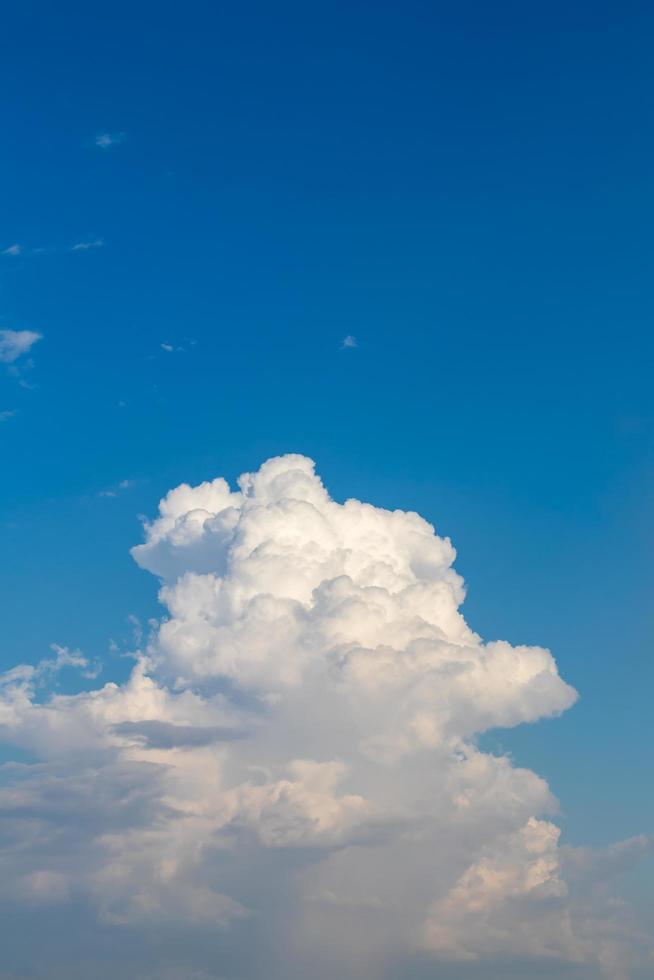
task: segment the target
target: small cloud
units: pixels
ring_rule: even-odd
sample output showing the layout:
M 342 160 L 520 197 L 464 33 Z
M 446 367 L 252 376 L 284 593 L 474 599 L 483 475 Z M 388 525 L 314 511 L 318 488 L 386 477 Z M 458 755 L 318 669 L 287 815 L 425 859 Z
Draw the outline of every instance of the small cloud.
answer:
M 70 246 L 57 246 L 29 248 L 16 243 L 1 251 L 0 255 L 13 256 L 33 256 L 43 254 L 54 254 L 63 251 L 84 251 L 96 248 L 102 247 L 106 244 L 102 238 L 78 242 Z
M 90 679 L 97 679 L 102 669 L 101 664 L 91 664 L 79 649 L 75 650 L 53 643 L 49 647 L 57 656 L 53 659 L 44 659 L 36 666 L 36 672 L 40 675 L 56 673 L 66 666 L 79 669 L 84 677 Z
M 0 683 L 10 683 L 23 685 L 26 692 L 52 682 L 53 678 L 64 668 L 69 667 L 80 670 L 83 676 L 89 679 L 96 679 L 101 670 L 101 665 L 91 663 L 79 650 L 75 650 L 53 643 L 49 648 L 55 653 L 55 657 L 43 659 L 34 665 L 23 664 L 0 675 Z
M 140 646 L 144 634 L 143 627 L 138 617 L 134 614 L 130 613 L 127 618 L 132 628 L 132 632 L 133 640 L 137 646 Z
M 341 345 L 341 349 L 355 348 L 359 346 L 356 338 L 352 335 L 346 335 L 342 341 Z
M 104 246 L 104 239 L 97 239 L 92 241 L 85 241 L 77 243 L 71 247 L 70 251 L 85 251 L 91 249 L 102 247 Z
M 104 489 L 98 492 L 98 497 L 103 498 L 116 498 L 121 491 L 131 488 L 135 485 L 136 481 L 131 479 L 123 479 L 112 487 Z
M 188 346 L 175 345 L 168 342 L 162 342 L 160 345 L 161 349 L 169 353 L 172 352 L 179 352 L 184 353 L 188 352 L 189 347 L 193 347 L 197 344 L 196 340 L 183 339 L 183 343 Z
M 125 141 L 125 132 L 113 133 L 113 134 L 104 132 L 95 137 L 95 145 L 103 149 L 106 149 L 114 145 L 120 144 Z
M 8 421 L 19 413 L 17 410 L 5 410 L 0 412 L 0 424 Z
M 14 362 L 20 357 L 28 352 L 35 343 L 41 339 L 42 335 L 37 332 L 28 330 L 15 331 L 13 330 L 0 330 L 0 362 L 10 364 Z

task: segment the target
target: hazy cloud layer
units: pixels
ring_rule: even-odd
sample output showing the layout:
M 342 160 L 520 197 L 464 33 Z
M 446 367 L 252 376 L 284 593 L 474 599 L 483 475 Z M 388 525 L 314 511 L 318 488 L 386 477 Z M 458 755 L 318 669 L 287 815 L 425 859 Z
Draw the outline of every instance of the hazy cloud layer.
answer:
M 16 959 L 24 975 L 102 978 L 119 973 L 136 977 L 364 980 L 435 976 L 488 978 L 515 975 L 625 978 L 630 968 L 651 962 L 651 947 L 626 909 L 612 898 L 606 883 L 651 849 L 650 837 L 636 838 L 603 852 L 560 847 L 555 800 L 543 778 L 477 748 L 478 733 L 556 715 L 574 704 L 576 693 L 561 678 L 546 649 L 482 641 L 460 615 L 465 585 L 453 568 L 454 548 L 417 514 L 383 510 L 355 500 L 332 501 L 307 458 L 294 455 L 271 459 L 232 490 L 224 480 L 171 490 L 133 557 L 159 578 L 166 615 L 147 639 L 128 681 L 72 695 L 46 694 L 42 685 L 59 670 L 90 669 L 83 655 L 57 647 L 56 657 L 35 667 L 20 666 L 0 677 L 0 734 L 22 754 L 0 770 L 0 899 L 32 921 L 62 924 L 51 931 L 50 972 Z M 81 921 L 96 950 L 95 959 L 79 937 Z

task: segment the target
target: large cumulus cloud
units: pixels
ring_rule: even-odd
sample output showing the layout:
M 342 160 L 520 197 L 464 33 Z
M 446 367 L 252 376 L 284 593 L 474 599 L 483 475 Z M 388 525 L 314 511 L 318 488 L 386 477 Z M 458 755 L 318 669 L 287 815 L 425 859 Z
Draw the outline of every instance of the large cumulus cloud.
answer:
M 636 948 L 647 958 L 647 946 L 624 910 L 617 916 L 600 869 L 617 860 L 560 847 L 555 802 L 544 779 L 478 749 L 477 734 L 559 714 L 577 698 L 546 649 L 481 641 L 459 612 L 465 593 L 452 545 L 417 514 L 383 510 L 358 501 L 333 502 L 305 457 L 292 455 L 271 459 L 232 488 L 223 480 L 171 490 L 133 554 L 138 564 L 160 578 L 165 615 L 153 630 L 127 682 L 67 696 L 46 694 L 43 686 L 55 670 L 71 666 L 90 672 L 84 657 L 63 650 L 37 667 L 18 667 L 0 677 L 0 736 L 22 753 L 1 768 L 0 899 L 42 917 L 80 907 L 100 936 L 121 931 L 131 936 L 130 976 L 147 976 L 153 953 L 152 937 L 161 929 L 177 940 L 164 956 L 169 976 L 243 978 L 319 977 L 371 978 L 419 975 L 424 964 L 447 964 L 451 976 L 489 977 L 509 961 L 531 962 L 552 977 L 563 963 L 578 965 L 579 976 L 625 977 Z M 648 837 L 619 846 L 617 855 L 641 853 L 651 846 Z M 85 977 L 105 977 L 99 959 L 87 961 Z

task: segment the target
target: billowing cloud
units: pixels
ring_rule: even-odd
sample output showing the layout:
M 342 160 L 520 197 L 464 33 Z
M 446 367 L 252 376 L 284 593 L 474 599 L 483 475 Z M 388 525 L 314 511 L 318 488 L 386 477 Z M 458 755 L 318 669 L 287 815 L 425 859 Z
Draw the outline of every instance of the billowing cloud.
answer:
M 35 343 L 40 340 L 42 335 L 37 332 L 29 330 L 21 330 L 17 331 L 5 329 L 7 330 L 0 330 L 0 362 L 11 364 L 18 360 L 22 356 L 27 354 Z
M 648 942 L 607 891 L 607 881 L 652 846 L 648 837 L 599 853 L 560 847 L 556 802 L 543 778 L 478 748 L 479 733 L 558 715 L 577 699 L 545 648 L 483 641 L 462 618 L 464 583 L 453 567 L 455 548 L 417 514 L 331 500 L 308 459 L 293 454 L 270 460 L 231 489 L 223 478 L 194 487 L 184 484 L 169 492 L 133 554 L 138 564 L 160 578 L 165 615 L 153 628 L 127 681 L 73 694 L 44 694 L 43 683 L 63 668 L 89 670 L 83 655 L 58 648 L 57 657 L 34 668 L 18 667 L 0 677 L 0 734 L 22 752 L 22 762 L 3 766 L 0 795 L 6 818 L 0 838 L 0 901 L 22 905 L 33 916 L 59 916 L 70 905 L 71 931 L 80 907 L 99 945 L 113 929 L 128 937 L 118 973 L 213 978 L 359 980 L 435 975 L 484 978 L 503 975 L 503 963 L 527 963 L 542 975 L 626 977 L 631 963 L 652 956 Z M 89 980 L 112 975 L 99 959 L 83 967 Z

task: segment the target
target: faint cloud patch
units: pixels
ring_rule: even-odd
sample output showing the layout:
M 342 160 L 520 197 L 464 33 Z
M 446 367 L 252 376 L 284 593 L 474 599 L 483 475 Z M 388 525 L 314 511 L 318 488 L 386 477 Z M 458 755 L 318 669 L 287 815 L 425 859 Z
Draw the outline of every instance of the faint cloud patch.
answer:
M 141 645 L 144 634 L 143 626 L 139 618 L 135 614 L 130 613 L 127 618 L 132 631 L 132 639 L 137 647 Z
M 0 330 L 0 362 L 8 364 L 13 364 L 21 357 L 29 352 L 33 345 L 41 339 L 42 335 L 37 332 L 29 330 Z
M 14 417 L 18 414 L 18 410 L 5 410 L 0 412 L 0 424 L 8 421 Z
M 92 241 L 83 241 L 77 243 L 71 247 L 70 251 L 83 251 L 103 247 L 105 243 L 103 239 L 100 238 Z
M 167 341 L 160 343 L 160 348 L 168 353 L 179 352 L 186 353 L 189 347 L 194 347 L 198 341 L 192 340 L 184 340 L 183 343 L 189 346 L 175 345 Z
M 101 664 L 93 664 L 78 649 L 72 650 L 67 647 L 54 643 L 49 646 L 55 655 L 51 658 L 44 658 L 34 665 L 22 664 L 0 674 L 0 690 L 12 687 L 16 685 L 24 685 L 29 690 L 33 691 L 41 685 L 50 683 L 53 676 L 58 674 L 63 668 L 68 667 L 79 670 L 86 679 L 94 679 L 98 677 L 102 669 Z
M 118 483 L 111 487 L 102 490 L 98 492 L 98 497 L 105 498 L 114 498 L 118 496 L 120 492 L 135 486 L 136 480 L 124 479 Z
M 12 257 L 16 257 L 20 256 L 24 257 L 40 255 L 51 255 L 63 252 L 70 252 L 85 251 L 102 247 L 106 244 L 102 238 L 83 240 L 70 245 L 59 245 L 44 247 L 29 247 L 16 243 L 1 251 L 0 255 Z
M 352 335 L 348 335 L 343 338 L 340 349 L 350 349 L 358 347 L 358 342 L 356 337 Z
M 96 136 L 95 141 L 95 145 L 103 149 L 106 149 L 114 145 L 122 144 L 125 140 L 126 136 L 125 132 L 111 133 L 105 132 Z

